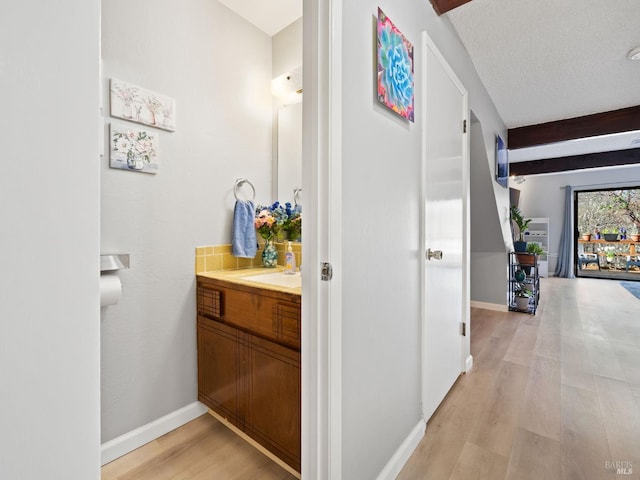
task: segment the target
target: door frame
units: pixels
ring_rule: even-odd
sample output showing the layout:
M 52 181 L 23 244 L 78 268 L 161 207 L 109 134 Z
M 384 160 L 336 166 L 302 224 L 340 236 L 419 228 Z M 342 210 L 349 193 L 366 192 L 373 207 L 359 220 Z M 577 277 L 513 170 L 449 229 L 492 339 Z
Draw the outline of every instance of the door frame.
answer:
M 342 0 L 303 0 L 303 159 L 302 184 L 305 201 L 304 265 L 302 307 L 302 477 L 309 480 L 342 480 L 342 375 L 341 228 L 342 223 L 341 204 L 342 180 L 341 176 L 342 126 Z M 329 262 L 333 267 L 333 278 L 329 281 L 320 280 L 321 262 Z
M 427 32 L 423 31 L 422 38 L 423 88 L 422 109 L 425 113 L 428 107 L 427 102 L 427 71 L 429 67 L 427 63 L 427 48 L 431 50 L 449 77 L 456 86 L 463 96 L 463 110 L 460 117 L 465 120 L 467 125 L 466 132 L 461 136 L 463 159 L 462 199 L 463 207 L 462 282 L 461 288 L 462 300 L 461 318 L 466 325 L 466 336 L 460 336 L 461 342 L 460 372 L 464 373 L 472 367 L 473 359 L 470 353 L 470 220 L 469 212 L 470 182 L 469 174 L 470 170 L 470 120 L 468 92 Z M 426 411 L 428 387 L 425 377 L 427 366 L 426 330 L 427 324 L 427 304 L 424 292 L 426 287 L 425 282 L 427 263 L 423 256 L 421 266 L 422 332 L 422 410 L 424 421 L 428 420 Z M 429 133 L 427 122 L 424 120 L 422 135 L 422 182 L 421 203 L 422 213 L 421 240 L 422 252 L 426 252 L 425 218 L 427 167 L 427 157 L 426 140 Z

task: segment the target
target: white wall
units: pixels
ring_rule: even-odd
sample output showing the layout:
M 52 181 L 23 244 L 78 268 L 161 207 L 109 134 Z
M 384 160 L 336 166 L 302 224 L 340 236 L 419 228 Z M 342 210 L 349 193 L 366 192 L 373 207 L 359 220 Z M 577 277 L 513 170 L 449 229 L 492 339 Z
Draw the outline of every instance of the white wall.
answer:
M 98 145 L 99 123 L 99 0 L 62 0 L 58 2 L 14 2 L 0 17 L 0 124 L 1 134 L 0 189 L 0 235 L 3 253 L 0 268 L 0 478 L 15 480 L 84 480 L 99 479 L 99 172 Z
M 351 480 L 376 478 L 407 436 L 421 419 L 421 323 L 420 270 L 424 255 L 419 244 L 421 184 L 422 72 L 422 56 L 421 33 L 425 28 L 469 92 L 470 106 L 483 126 L 486 145 L 492 145 L 495 132 L 504 132 L 504 126 L 448 20 L 436 16 L 429 2 L 418 0 L 402 2 L 364 0 L 357 2 L 343 2 L 342 86 L 343 106 L 342 194 L 343 198 L 342 248 L 343 262 L 341 270 L 343 313 L 343 394 L 342 477 Z M 375 17 L 378 5 L 414 45 L 416 104 L 416 122 L 409 125 L 376 103 L 374 86 L 375 64 Z M 508 205 L 506 196 L 498 200 Z
M 488 147 L 485 143 L 485 137 L 480 122 L 471 123 L 470 158 L 471 183 L 470 188 L 471 246 L 471 277 L 470 281 L 471 287 L 470 297 L 472 301 L 496 306 L 500 305 L 506 308 L 507 264 L 507 250 L 505 246 L 495 194 L 495 181 L 491 166 L 495 166 L 494 157 L 489 158 L 487 153 Z M 493 141 L 489 146 L 495 148 Z
M 246 176 L 255 186 L 258 203 L 271 202 L 272 158 L 271 39 L 217 2 L 208 0 L 136 0 L 103 0 L 102 13 L 104 79 L 114 77 L 176 98 L 176 133 L 155 130 L 160 136 L 160 172 L 152 175 L 109 169 L 106 155 L 102 161 L 102 251 L 131 253 L 131 269 L 121 273 L 123 293 L 119 304 L 102 310 L 102 439 L 103 443 L 197 400 L 194 252 L 195 246 L 230 243 L 234 179 Z M 106 117 L 105 123 L 127 123 Z
M 302 45 L 303 23 L 302 18 L 300 18 L 273 36 L 272 41 L 273 56 L 272 63 L 272 72 L 274 78 L 284 74 L 302 65 Z
M 560 188 L 566 185 L 588 189 L 629 186 L 636 186 L 640 184 L 640 166 L 625 166 L 601 169 L 580 170 L 558 174 L 538 175 L 527 176 L 525 182 L 516 187 L 521 191 L 520 202 L 521 210 L 526 217 L 549 217 L 549 274 L 552 275 L 556 268 L 562 226 L 564 218 L 565 190 Z

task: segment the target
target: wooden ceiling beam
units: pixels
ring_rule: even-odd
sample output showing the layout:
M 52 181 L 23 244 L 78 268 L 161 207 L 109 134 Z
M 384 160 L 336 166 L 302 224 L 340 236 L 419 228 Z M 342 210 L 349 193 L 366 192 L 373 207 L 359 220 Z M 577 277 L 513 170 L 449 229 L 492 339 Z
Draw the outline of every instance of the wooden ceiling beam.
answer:
M 513 176 L 517 176 L 559 172 L 601 167 L 615 166 L 631 164 L 640 164 L 640 148 L 603 152 L 571 156 L 529 161 L 509 163 L 509 174 Z
M 508 149 L 514 149 L 523 148 L 581 138 L 631 131 L 640 129 L 640 106 L 635 106 L 618 110 L 533 125 L 520 127 L 508 130 Z
M 434 9 L 439 16 L 462 5 L 473 0 L 431 0 L 432 5 Z

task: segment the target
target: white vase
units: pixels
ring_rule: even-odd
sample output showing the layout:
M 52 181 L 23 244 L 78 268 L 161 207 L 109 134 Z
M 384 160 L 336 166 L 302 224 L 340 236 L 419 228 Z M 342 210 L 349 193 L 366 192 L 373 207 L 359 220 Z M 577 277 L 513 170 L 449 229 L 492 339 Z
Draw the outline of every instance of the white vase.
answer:
M 128 103 L 124 103 L 122 107 L 122 114 L 124 118 L 132 118 L 132 106 L 130 102 Z
M 129 152 L 127 156 L 127 166 L 129 169 L 136 170 L 143 170 L 144 168 L 144 161 L 142 157 L 138 155 L 136 155 L 131 152 Z
M 516 297 L 516 308 L 521 311 L 527 311 L 529 308 L 529 302 L 530 298 L 528 297 Z

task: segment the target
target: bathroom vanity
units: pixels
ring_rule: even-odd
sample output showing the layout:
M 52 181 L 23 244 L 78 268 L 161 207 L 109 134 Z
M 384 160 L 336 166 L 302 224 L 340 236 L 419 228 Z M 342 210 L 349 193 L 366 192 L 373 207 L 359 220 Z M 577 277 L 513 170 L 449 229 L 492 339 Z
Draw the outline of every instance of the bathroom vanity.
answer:
M 280 277 L 272 269 L 255 268 L 249 269 L 200 273 L 197 277 L 198 397 L 220 419 L 224 420 L 259 444 L 298 472 L 300 468 L 301 394 L 300 346 L 301 334 L 301 298 L 299 280 Z

